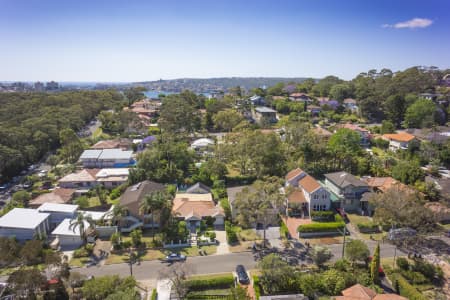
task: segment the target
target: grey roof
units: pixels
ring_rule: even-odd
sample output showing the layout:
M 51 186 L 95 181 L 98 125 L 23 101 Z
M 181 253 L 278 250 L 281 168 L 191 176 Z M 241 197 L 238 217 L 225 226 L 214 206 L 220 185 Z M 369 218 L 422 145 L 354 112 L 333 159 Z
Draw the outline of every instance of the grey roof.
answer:
M 86 150 L 81 154 L 80 159 L 96 159 L 101 155 L 102 151 L 103 150 L 95 149 L 89 149 L 87 150 Z
M 276 111 L 268 107 L 259 106 L 261 107 L 257 107 L 254 109 L 258 112 L 263 113 L 276 113 Z
M 357 187 L 368 187 L 367 183 L 364 182 L 353 175 L 343 171 L 339 172 L 325 174 L 325 177 L 330 181 L 337 186 L 341 188 L 344 188 L 350 185 Z
M 34 229 L 47 219 L 51 214 L 38 212 L 38 210 L 26 208 L 15 208 L 0 218 L 0 227 L 13 228 L 30 229 Z
M 99 159 L 105 160 L 108 159 L 131 159 L 133 151 L 124 151 L 120 149 L 103 149 L 101 155 L 100 153 Z
M 247 185 L 243 186 L 239 186 L 235 187 L 227 188 L 227 192 L 228 198 L 230 205 L 235 201 L 237 194 L 241 192 L 246 188 L 248 188 L 248 191 L 251 191 L 253 188 L 251 186 Z
M 127 188 L 126 190 L 122 195 L 120 199 L 120 204 L 125 205 L 141 201 L 146 195 L 155 191 L 161 191 L 165 190 L 165 186 L 159 183 L 147 180 L 136 184 Z
M 279 295 L 261 296 L 260 299 L 263 300 L 305 300 L 309 299 L 309 298 L 302 294 L 292 294 L 290 295 Z
M 204 184 L 200 182 L 197 182 L 197 183 L 190 187 L 186 190 L 186 193 L 192 193 L 192 191 L 199 188 L 205 190 L 205 193 L 209 193 L 211 192 L 211 188 Z

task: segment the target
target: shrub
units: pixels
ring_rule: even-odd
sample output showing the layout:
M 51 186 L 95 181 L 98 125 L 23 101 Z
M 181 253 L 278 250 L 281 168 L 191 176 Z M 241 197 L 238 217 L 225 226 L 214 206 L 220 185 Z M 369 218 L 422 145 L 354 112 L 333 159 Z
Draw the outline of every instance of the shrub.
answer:
M 283 222 L 281 222 L 280 230 L 280 234 L 282 238 L 286 239 L 289 238 L 289 231 L 285 223 Z
M 225 214 L 226 220 L 230 220 L 231 218 L 231 210 L 229 202 L 227 198 L 224 198 L 220 200 L 220 205 L 223 209 Z
M 376 223 L 372 222 L 360 222 L 362 223 L 357 223 L 358 230 L 362 233 L 370 233 L 377 232 L 379 231 L 379 227 Z
M 303 233 L 324 232 L 338 232 L 338 230 L 343 230 L 345 223 L 343 222 L 328 222 L 324 223 L 315 223 L 303 225 L 298 226 L 298 232 Z
M 412 265 L 412 270 L 416 272 L 418 272 L 425 276 L 427 278 L 434 278 L 436 274 L 436 270 L 435 266 L 422 260 L 415 260 L 413 267 Z
M 407 271 L 402 271 L 401 273 L 407 280 L 413 284 L 423 284 L 428 282 L 427 278 L 422 274 L 418 272 L 416 272 L 409 270 L 405 270 Z
M 86 257 L 90 256 L 90 254 L 88 250 L 86 248 L 82 247 L 78 249 L 76 249 L 73 253 L 73 257 L 75 258 L 79 258 Z
M 326 222 L 331 222 L 335 221 L 334 212 L 330 211 L 314 211 L 312 212 L 311 213 L 311 218 L 313 221 Z
M 157 300 L 157 290 L 155 289 L 153 289 L 151 297 L 151 300 Z
M 238 239 L 237 234 L 231 225 L 232 224 L 228 221 L 226 221 L 225 224 L 225 229 L 227 237 L 227 242 L 231 244 L 238 242 Z
M 141 244 L 142 235 L 142 231 L 140 229 L 136 229 L 132 231 L 131 231 L 130 235 L 132 242 L 133 246 L 137 247 L 138 246 Z
M 231 287 L 234 286 L 234 279 L 233 275 L 229 274 L 231 275 L 224 275 L 224 276 L 207 279 L 192 279 L 187 281 L 186 284 L 189 290 L 192 291 L 198 291 L 208 289 L 226 289 Z
M 261 293 L 260 288 L 259 277 L 255 275 L 253 277 L 253 283 L 254 289 L 256 300 L 259 300 L 260 298 Z
M 402 257 L 398 257 L 400 258 L 397 258 L 396 263 L 399 268 L 403 270 L 409 270 L 409 263 L 407 259 Z
M 426 300 L 426 297 L 422 295 L 419 291 L 410 284 L 401 275 L 397 274 L 395 274 L 392 279 L 392 282 L 396 283 L 394 284 L 398 289 L 398 291 L 397 291 L 400 295 L 405 297 L 411 300 Z

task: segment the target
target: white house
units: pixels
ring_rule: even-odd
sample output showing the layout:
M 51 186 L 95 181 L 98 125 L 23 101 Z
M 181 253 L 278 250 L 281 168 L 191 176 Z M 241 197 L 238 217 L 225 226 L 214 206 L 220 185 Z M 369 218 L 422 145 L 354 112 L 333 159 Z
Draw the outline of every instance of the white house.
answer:
M 405 132 L 399 132 L 401 133 L 389 134 L 383 134 L 382 138 L 385 140 L 389 141 L 389 149 L 393 151 L 396 151 L 402 149 L 408 149 L 409 145 L 409 143 L 415 140 L 415 136 Z
M 17 240 L 22 241 L 30 240 L 38 237 L 47 236 L 50 226 L 49 222 L 50 214 L 46 213 L 42 213 L 34 209 L 24 208 L 15 208 L 0 218 L 0 236 L 5 237 L 15 237 Z
M 80 236 L 80 226 L 74 226 L 73 225 L 71 229 L 71 223 L 72 219 L 64 219 L 51 233 L 53 237 L 57 239 L 57 243 L 61 247 L 65 248 L 69 247 L 76 248 L 80 246 L 83 242 Z M 89 226 L 88 222 L 84 222 L 84 230 L 88 230 Z
M 48 203 L 44 203 L 36 210 L 41 213 L 46 213 L 50 216 L 49 220 L 50 228 L 54 228 L 64 220 L 68 218 L 70 219 L 75 218 L 78 209 L 78 205 L 64 204 Z
M 116 187 L 126 182 L 127 182 L 129 174 L 129 169 L 127 168 L 104 168 L 106 169 L 101 169 L 96 175 L 96 180 L 97 184 L 101 184 L 106 188 L 111 189 Z
M 330 195 L 327 189 L 322 186 L 318 181 L 299 168 L 289 171 L 285 178 L 286 182 L 286 188 L 289 188 L 293 190 L 286 201 L 288 201 L 287 206 L 292 208 L 290 202 L 296 203 L 296 209 L 298 209 L 303 216 L 310 215 L 310 211 L 322 211 L 329 210 L 331 205 Z M 296 199 L 293 199 L 292 194 L 294 194 Z
M 130 166 L 134 164 L 132 156 L 133 151 L 125 151 L 121 149 L 89 149 L 84 151 L 80 157 L 81 162 L 85 168 L 121 168 Z

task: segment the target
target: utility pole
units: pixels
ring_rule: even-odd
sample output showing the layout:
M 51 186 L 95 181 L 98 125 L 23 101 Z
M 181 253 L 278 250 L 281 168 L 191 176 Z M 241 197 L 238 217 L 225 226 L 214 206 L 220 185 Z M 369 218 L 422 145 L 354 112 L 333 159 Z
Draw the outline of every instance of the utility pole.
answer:
M 346 227 L 344 224 L 343 233 L 343 241 L 342 254 L 342 258 L 344 258 L 345 252 L 346 235 Z
M 132 266 L 134 262 L 134 254 L 131 248 L 129 248 L 129 262 L 130 272 L 130 276 L 133 276 L 133 268 Z

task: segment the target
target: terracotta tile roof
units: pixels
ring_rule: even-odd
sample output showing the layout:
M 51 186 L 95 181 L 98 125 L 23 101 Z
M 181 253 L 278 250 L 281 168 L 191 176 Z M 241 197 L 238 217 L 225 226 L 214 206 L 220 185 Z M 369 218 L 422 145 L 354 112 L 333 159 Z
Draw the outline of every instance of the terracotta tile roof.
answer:
M 329 137 L 333 134 L 331 132 L 321 127 L 315 127 L 313 130 L 314 133 L 323 137 Z
M 285 179 L 289 181 L 290 180 L 294 178 L 304 172 L 304 171 L 299 168 L 297 168 L 293 170 L 286 174 Z
M 96 174 L 101 170 L 97 169 L 84 169 L 80 171 L 75 173 L 71 173 L 58 180 L 58 182 L 92 182 L 96 181 Z
M 408 300 L 408 299 L 402 296 L 395 294 L 378 294 L 371 300 Z
M 288 203 L 307 203 L 307 202 L 302 191 L 297 189 L 293 190 L 288 196 Z
M 375 188 L 382 192 L 386 192 L 388 190 L 392 188 L 396 188 L 400 190 L 412 193 L 414 193 L 414 190 L 408 186 L 398 181 L 391 177 L 368 177 L 370 178 L 365 178 L 363 179 L 370 187 Z
M 383 138 L 388 140 L 392 140 L 402 142 L 409 142 L 413 140 L 415 138 L 414 135 L 409 134 L 405 132 L 399 132 L 401 133 L 389 134 L 383 134 Z
M 353 299 L 365 299 L 370 300 L 374 298 L 377 294 L 376 292 L 371 289 L 366 287 L 359 284 L 358 284 L 353 285 L 353 286 L 342 291 L 343 296 L 345 297 L 349 297 Z
M 357 101 L 355 99 L 349 98 L 347 98 L 343 100 L 343 103 L 348 104 L 356 104 Z
M 318 181 L 311 176 L 309 175 L 304 176 L 299 182 L 299 186 L 300 186 L 309 193 L 311 193 L 320 188 L 321 186 Z
M 72 198 L 73 194 L 75 193 L 75 189 L 56 188 L 56 189 L 49 193 L 42 194 L 29 202 L 30 206 L 39 206 L 45 203 L 49 203 L 64 204 L 68 203 Z
M 177 194 L 173 202 L 172 213 L 179 217 L 188 218 L 194 216 L 201 218 L 203 217 L 210 216 L 224 215 L 222 208 L 216 205 L 212 199 L 212 194 L 186 194 Z
M 365 132 L 369 132 L 370 131 L 366 129 L 358 126 L 354 124 L 348 123 L 345 124 L 339 127 L 349 129 L 355 131 Z
M 97 143 L 90 147 L 90 149 L 108 149 L 119 148 L 120 146 L 120 141 L 118 140 L 104 140 L 97 142 Z

